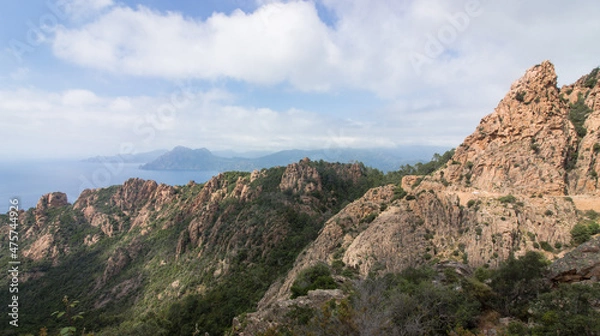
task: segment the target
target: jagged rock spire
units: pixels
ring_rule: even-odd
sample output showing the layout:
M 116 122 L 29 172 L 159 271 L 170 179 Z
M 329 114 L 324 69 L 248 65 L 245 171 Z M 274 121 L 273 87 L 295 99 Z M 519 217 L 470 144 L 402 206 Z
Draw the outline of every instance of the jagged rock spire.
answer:
M 444 172 L 444 178 L 455 184 L 493 192 L 530 194 L 539 193 L 558 195 L 566 192 L 565 173 L 565 161 L 569 154 L 577 144 L 576 134 L 567 117 L 567 105 L 560 99 L 556 73 L 553 64 L 547 61 L 528 69 L 520 79 L 513 83 L 509 91 L 496 108 L 493 113 L 483 118 L 474 133 L 467 137 L 457 150 L 452 162 Z

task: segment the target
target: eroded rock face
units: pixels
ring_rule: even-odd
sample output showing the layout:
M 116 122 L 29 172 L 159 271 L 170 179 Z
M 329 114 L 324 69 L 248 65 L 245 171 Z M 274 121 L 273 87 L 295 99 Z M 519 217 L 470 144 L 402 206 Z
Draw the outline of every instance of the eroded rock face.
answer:
M 99 278 L 96 284 L 95 291 L 107 283 L 112 278 L 121 272 L 130 263 L 137 258 L 139 254 L 142 249 L 142 245 L 140 239 L 135 239 L 125 248 L 117 248 L 109 258 L 106 265 L 102 278 Z
M 471 135 L 457 148 L 451 165 L 440 172 L 447 181 L 462 186 L 471 186 L 477 189 L 502 193 L 508 192 L 526 194 L 541 193 L 551 195 L 564 195 L 567 190 L 565 163 L 570 151 L 577 146 L 577 135 L 567 116 L 568 109 L 566 103 L 560 99 L 554 67 L 550 62 L 546 61 L 541 64 L 529 69 L 524 76 L 513 84 L 507 94 L 498 105 L 493 113 L 483 118 L 476 131 Z
M 568 244 L 570 240 L 570 230 L 577 221 L 576 211 L 573 203 L 563 198 L 546 197 L 542 198 L 516 197 L 507 202 L 493 194 L 470 194 L 472 205 L 467 207 L 462 199 L 465 194 L 447 190 L 441 191 L 417 190 L 404 199 L 394 199 L 395 187 L 391 185 L 370 190 L 365 196 L 349 205 L 328 221 L 317 239 L 298 257 L 293 268 L 284 280 L 272 286 L 258 305 L 259 309 L 268 307 L 276 302 L 289 298 L 291 286 L 301 271 L 320 262 L 331 264 L 337 257 L 348 267 L 355 269 L 362 278 L 374 270 L 381 274 L 401 271 L 407 267 L 420 265 L 433 259 L 461 262 L 477 268 L 486 264 L 496 267 L 511 254 L 521 256 L 531 249 L 545 254 L 552 259 L 552 254 L 541 249 L 539 244 L 543 242 L 551 246 Z
M 585 243 L 568 253 L 562 258 L 554 262 L 550 268 L 550 277 L 553 281 L 560 282 L 579 282 L 588 280 L 595 281 L 600 281 L 600 235 Z
M 373 214 L 377 214 L 381 208 L 383 204 L 387 205 L 393 197 L 394 186 L 387 186 L 370 190 L 360 199 L 350 204 L 328 221 L 317 238 L 296 261 L 293 268 L 288 274 L 282 283 L 277 283 L 272 286 L 258 304 L 259 308 L 265 307 L 279 300 L 286 299 L 291 295 L 290 289 L 298 274 L 304 269 L 314 265 L 320 262 L 330 263 L 333 255 L 338 248 L 345 248 L 352 243 L 359 233 L 371 224 L 367 219 Z
M 577 149 L 576 162 L 573 168 L 568 174 L 569 189 L 571 194 L 600 195 L 598 176 L 600 172 L 600 71 L 596 71 L 581 78 L 575 83 L 561 88 L 561 97 L 569 104 L 576 104 L 578 100 L 583 100 L 586 106 L 590 108 L 590 113 L 583 125 L 587 133 L 581 138 Z
M 306 158 L 299 163 L 289 164 L 283 175 L 279 188 L 283 191 L 290 190 L 295 193 L 302 192 L 300 191 L 307 193 L 315 191 L 321 191 L 322 189 L 321 179 L 316 168 L 312 167 L 306 164 L 311 161 Z
M 42 196 L 38 202 L 36 206 L 36 210 L 44 210 L 57 207 L 68 205 L 67 194 L 60 192 L 54 192 Z
M 321 309 L 325 303 L 334 300 L 338 302 L 347 296 L 339 289 L 331 290 L 326 290 L 319 289 L 309 291 L 307 295 L 294 299 L 278 301 L 272 307 L 255 313 L 251 313 L 246 316 L 243 327 L 239 318 L 234 318 L 232 331 L 237 335 L 244 336 L 251 336 L 264 333 L 271 328 L 276 328 L 281 322 L 286 320 L 286 315 L 290 313 L 295 307 L 300 307 L 309 308 L 317 311 Z
M 362 278 L 374 271 L 381 273 L 395 272 L 433 260 L 465 263 L 472 267 L 487 265 L 495 267 L 512 254 L 519 256 L 531 250 L 545 254 L 548 259 L 553 259 L 558 251 L 550 252 L 554 247 L 561 248 L 570 244 L 570 230 L 578 221 L 575 203 L 565 195 L 580 195 L 593 202 L 593 195 L 598 195 L 597 181 L 591 172 L 600 170 L 596 157 L 600 151 L 599 111 L 594 110 L 585 122 L 588 133 L 584 138 L 579 137 L 568 115 L 579 94 L 585 96 L 585 102 L 593 109 L 600 107 L 597 83 L 590 87 L 590 81 L 585 76 L 570 89 L 570 97 L 557 88 L 557 77 L 553 65 L 546 61 L 526 71 L 523 77 L 514 83 L 492 114 L 483 118 L 477 130 L 458 147 L 452 160 L 443 168 L 427 177 L 405 176 L 399 184 L 409 195 L 399 198 L 395 185 L 372 189 L 361 198 L 349 205 L 328 221 L 318 237 L 297 259 L 293 268 L 283 280 L 272 285 L 258 305 L 257 317 L 289 299 L 291 285 L 302 270 L 320 262 L 331 264 L 335 260 L 355 269 Z M 591 243 L 556 264 L 555 280 L 571 281 L 598 278 L 599 247 Z
M 60 192 L 55 192 L 43 195 L 38 201 L 35 208 L 36 220 L 38 222 L 38 226 L 42 226 L 45 224 L 47 215 L 46 216 L 46 212 L 50 209 L 65 206 L 69 204 L 67 200 L 67 194 Z

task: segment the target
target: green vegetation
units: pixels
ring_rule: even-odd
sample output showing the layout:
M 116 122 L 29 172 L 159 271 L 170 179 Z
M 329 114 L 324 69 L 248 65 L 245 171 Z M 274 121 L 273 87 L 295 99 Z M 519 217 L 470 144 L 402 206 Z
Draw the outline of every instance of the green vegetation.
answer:
M 329 301 L 319 308 L 295 307 L 288 313 L 288 319 L 283 326 L 269 330 L 265 335 L 328 335 L 337 334 L 352 335 L 480 335 L 479 325 L 486 324 L 490 316 L 512 317 L 512 321 L 505 330 L 496 322 L 499 335 L 555 335 L 558 330 L 561 335 L 595 335 L 600 333 L 600 313 L 593 308 L 600 294 L 600 284 L 588 285 L 561 285 L 553 290 L 545 278 L 548 262 L 539 254 L 531 252 L 520 258 L 509 257 L 497 270 L 480 267 L 470 276 L 459 275 L 452 267 L 436 270 L 428 266 L 409 268 L 398 274 L 387 274 L 379 278 L 370 277 L 355 284 L 348 299 L 339 301 Z
M 298 276 L 291 287 L 292 299 L 301 296 L 306 295 L 310 290 L 319 289 L 335 289 L 337 286 L 331 274 L 329 267 L 326 264 L 320 263 L 302 271 Z
M 515 98 L 516 100 L 520 102 L 524 102 L 524 98 L 526 94 L 526 92 L 524 91 L 520 91 L 516 93 Z
M 590 220 L 582 220 L 572 228 L 570 232 L 573 245 L 579 245 L 588 241 L 591 237 L 593 235 L 600 233 L 600 225 L 596 221 Z
M 584 84 L 585 87 L 590 89 L 596 86 L 597 82 L 598 82 L 598 78 L 597 78 L 600 67 L 596 67 L 589 73 Z
M 161 206 L 136 194 L 134 204 L 122 204 L 114 196 L 123 191 L 117 186 L 97 190 L 91 200 L 102 221 L 101 225 L 92 226 L 80 210 L 70 206 L 51 209 L 47 212 L 48 233 L 53 236 L 57 255 L 36 261 L 22 257 L 23 266 L 33 277 L 21 284 L 23 333 L 36 333 L 44 326 L 53 332 L 65 327 L 64 315 L 58 320 L 49 316 L 52 311 L 66 311 L 59 301 L 64 296 L 80 299 L 77 308 L 87 312 L 84 320 L 77 321 L 76 331 L 79 335 L 84 329 L 96 331 L 96 335 L 222 335 L 229 328 L 234 317 L 252 311 L 272 283 L 287 273 L 302 250 L 317 237 L 324 223 L 348 203 L 363 195 L 369 188 L 390 184 L 396 185 L 393 198 L 413 200 L 420 195 L 409 194 L 398 185 L 406 174 L 425 175 L 443 167 L 454 154 L 452 149 L 442 155 L 436 154 L 431 162 L 402 166 L 398 171 L 385 174 L 360 164 L 357 176 L 355 166 L 318 161 L 308 163 L 320 176 L 322 189 L 309 192 L 278 189 L 286 167 L 266 169 L 251 183 L 248 172 L 225 172 L 218 185 L 227 194 L 200 202 L 205 185 L 195 184 L 177 187 L 173 202 Z M 364 304 L 358 296 L 363 288 L 380 288 L 384 296 L 372 308 L 393 312 L 395 317 L 379 320 L 384 331 L 401 330 L 413 318 L 422 318 L 417 327 L 432 335 L 456 329 L 474 330 L 482 310 L 493 309 L 501 311 L 493 293 L 501 291 L 492 285 L 497 273 L 490 270 L 490 286 L 446 271 L 442 282 L 431 268 L 422 267 L 357 284 L 358 292 L 347 301 L 333 302 L 319 311 L 297 306 L 287 317 L 304 328 L 313 328 L 316 322 L 334 330 L 347 330 L 350 335 L 356 330 L 347 323 L 355 321 Z M 304 295 L 311 289 L 338 288 L 333 276 L 344 275 L 349 281 L 356 281 L 357 270 L 343 264 L 340 252 L 330 268 L 321 263 L 302 272 L 295 281 L 292 290 L 294 296 Z M 250 197 L 240 199 L 231 195 L 239 178 L 247 183 Z M 23 215 L 22 231 L 34 228 L 36 213 L 32 209 Z M 434 246 L 422 254 L 433 265 L 436 261 L 436 251 Z M 144 215 L 142 223 L 136 222 L 137 210 L 150 209 Z M 510 195 L 499 198 L 502 203 L 516 203 L 515 196 Z M 464 243 L 455 255 L 468 261 Z M 363 222 L 373 221 L 379 212 L 375 211 L 363 218 Z M 431 242 L 436 236 L 434 231 L 426 231 L 425 238 Z M 100 237 L 95 244 L 82 244 L 94 236 Z M 22 249 L 28 248 L 34 241 L 23 241 Z M 478 202 L 469 202 L 468 206 L 477 210 Z M 9 257 L 0 254 L 0 262 L 6 263 Z M 482 227 L 475 227 L 475 233 L 482 235 Z M 102 229 L 112 231 L 112 237 L 103 233 Z M 7 237 L 1 236 L 0 243 L 5 244 Z M 5 301 L 6 292 L 0 298 Z
M 571 104 L 570 110 L 568 115 L 569 119 L 574 126 L 577 134 L 579 138 L 583 138 L 587 133 L 587 129 L 583 126 L 587 118 L 592 111 L 585 103 L 584 97 L 580 94 L 577 101 L 573 104 Z
M 394 195 L 392 201 L 405 198 L 407 196 L 407 192 L 401 187 L 400 186 L 396 186 L 394 190 Z
M 408 175 L 428 175 L 432 173 L 438 169 L 442 167 L 451 159 L 454 154 L 455 150 L 451 149 L 452 150 L 447 151 L 441 155 L 436 153 L 432 158 L 431 162 L 425 163 L 417 163 L 413 166 L 409 165 L 404 165 L 400 167 L 399 171 L 394 174 L 403 176 Z
M 52 232 L 60 263 L 46 258 L 36 262 L 23 258 L 23 268 L 45 275 L 22 283 L 23 332 L 37 333 L 43 325 L 51 331 L 61 328 L 60 322 L 50 318 L 50 312 L 61 309 L 57 304 L 64 295 L 80 298 L 81 309 L 90 312 L 80 327 L 96 331 L 100 335 L 124 334 L 188 335 L 198 331 L 219 335 L 226 331 L 234 317 L 252 310 L 273 281 L 287 273 L 304 247 L 316 238 L 325 221 L 347 204 L 365 193 L 370 188 L 391 183 L 398 185 L 405 171 L 385 174 L 360 164 L 359 176 L 349 174 L 353 165 L 317 161 L 308 163 L 320 174 L 322 189 L 308 193 L 279 190 L 279 185 L 286 167 L 266 169 L 249 185 L 254 197 L 244 200 L 233 197 L 207 202 L 202 208 L 190 209 L 202 193 L 204 185 L 193 184 L 177 187 L 174 201 L 148 213 L 143 224 L 148 233 L 140 235 L 141 228 L 137 227 L 130 231 L 136 211 L 145 206 L 146 199 L 136 197 L 133 211 L 124 212 L 114 198 L 121 186 L 98 189 L 92 199 L 95 210 L 107 216 L 102 228 L 112 230 L 112 237 L 106 236 L 99 227 L 90 225 L 80 211 L 69 206 L 48 210 L 46 223 L 59 222 Z M 232 193 L 238 179 L 249 181 L 250 175 L 244 172 L 224 172 L 219 184 L 227 193 Z M 418 164 L 406 170 L 421 172 L 440 166 L 451 156 L 445 153 L 435 164 Z M 23 230 L 35 224 L 35 214 L 32 209 L 25 216 Z M 324 277 L 308 286 L 331 287 L 331 278 Z M 337 272 L 352 279 L 357 271 L 343 266 Z M 202 220 L 197 232 L 188 231 L 191 222 Z M 101 239 L 89 247 L 81 242 L 94 236 Z M 214 260 L 223 260 L 227 268 L 218 270 Z M 403 197 L 407 194 L 398 186 L 396 196 Z M 109 258 L 116 266 L 107 272 Z M 7 263 L 7 255 L 1 255 L 0 262 Z M 375 218 L 376 212 L 364 219 L 368 221 Z M 192 239 L 202 241 L 202 245 L 191 243 Z M 211 209 L 211 216 L 204 215 L 205 209 Z M 0 237 L 3 244 L 7 238 Z
M 516 197 L 510 194 L 506 196 L 503 196 L 497 199 L 502 203 L 509 203 L 513 204 L 516 203 Z
M 83 312 L 74 313 L 73 310 L 80 302 L 76 300 L 69 300 L 67 296 L 65 296 L 62 301 L 65 311 L 56 311 L 50 315 L 57 317 L 55 318 L 59 319 L 63 318 L 68 326 L 60 328 L 60 336 L 73 336 L 77 333 L 77 328 L 75 325 L 76 322 L 83 319 Z M 81 335 L 87 335 L 84 328 Z M 47 333 L 47 329 L 43 331 Z M 92 333 L 88 335 L 93 335 Z
M 542 249 L 548 252 L 553 252 L 554 250 L 552 246 L 546 241 L 541 241 L 539 242 Z

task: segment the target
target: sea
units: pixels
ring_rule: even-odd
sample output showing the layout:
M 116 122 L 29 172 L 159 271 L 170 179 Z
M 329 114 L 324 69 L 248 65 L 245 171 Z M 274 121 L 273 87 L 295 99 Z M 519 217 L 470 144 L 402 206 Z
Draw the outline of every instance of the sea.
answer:
M 219 173 L 214 171 L 162 171 L 142 170 L 138 168 L 142 163 L 107 163 L 58 160 L 48 160 L 44 161 L 10 162 L 0 162 L 0 213 L 4 213 L 9 210 L 10 200 L 19 199 L 20 209 L 27 209 L 35 206 L 42 195 L 57 191 L 64 192 L 67 196 L 69 203 L 74 203 L 83 190 L 88 189 L 104 188 L 113 185 L 119 185 L 131 178 L 140 178 L 170 185 L 184 185 L 192 181 L 199 183 L 205 182 Z

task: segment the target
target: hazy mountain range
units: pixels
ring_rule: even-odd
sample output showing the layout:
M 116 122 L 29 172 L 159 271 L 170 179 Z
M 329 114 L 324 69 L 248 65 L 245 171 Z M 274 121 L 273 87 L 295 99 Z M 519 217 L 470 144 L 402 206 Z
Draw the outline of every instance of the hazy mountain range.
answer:
M 101 156 L 83 160 L 89 162 L 116 162 L 121 161 L 129 163 L 142 163 L 141 169 L 150 170 L 188 170 L 211 171 L 247 171 L 278 166 L 283 166 L 296 162 L 306 157 L 314 161 L 324 160 L 330 162 L 338 162 L 342 163 L 361 162 L 370 167 L 385 171 L 397 170 L 402 164 L 412 164 L 416 162 L 429 160 L 434 153 L 442 153 L 449 148 L 438 146 L 408 146 L 393 148 L 360 149 L 346 148 L 340 148 L 309 150 L 285 150 L 263 155 L 259 152 L 238 153 L 232 152 L 212 152 L 206 148 L 192 149 L 178 145 L 170 151 L 160 150 L 132 155 L 116 156 Z

